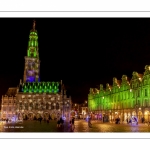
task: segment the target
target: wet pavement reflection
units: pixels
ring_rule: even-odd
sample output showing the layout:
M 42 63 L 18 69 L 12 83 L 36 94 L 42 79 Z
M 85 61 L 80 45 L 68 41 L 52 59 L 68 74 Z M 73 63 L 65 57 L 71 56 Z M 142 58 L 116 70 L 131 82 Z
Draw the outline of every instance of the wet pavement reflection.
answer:
M 12 123 L 0 122 L 0 132 L 146 132 L 150 132 L 150 126 L 149 126 L 146 124 L 137 124 L 139 125 L 133 124 L 134 125 L 123 123 L 125 124 L 103 123 L 99 121 L 91 121 L 92 125 L 92 128 L 88 127 L 88 123 L 84 120 L 75 120 L 75 127 L 74 131 L 72 131 L 69 122 L 65 122 L 63 126 L 58 128 L 57 125 L 57 121 L 52 120 L 48 123 L 43 121 L 42 120 L 41 125 L 39 121 L 23 121 L 23 123 Z

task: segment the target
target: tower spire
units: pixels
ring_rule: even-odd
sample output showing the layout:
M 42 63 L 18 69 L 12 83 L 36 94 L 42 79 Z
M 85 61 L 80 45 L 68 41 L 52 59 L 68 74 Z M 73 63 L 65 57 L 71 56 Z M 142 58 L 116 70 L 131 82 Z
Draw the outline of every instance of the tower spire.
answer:
M 40 81 L 40 76 L 39 78 L 40 72 L 40 62 L 39 58 L 38 45 L 38 37 L 37 30 L 35 30 L 35 26 L 36 24 L 34 19 L 33 21 L 33 27 L 30 31 L 28 45 L 27 52 L 27 56 L 25 57 L 25 61 L 24 78 L 24 82 L 36 82 Z
M 35 28 L 36 22 L 37 21 L 33 20 L 33 29 L 35 32 Z

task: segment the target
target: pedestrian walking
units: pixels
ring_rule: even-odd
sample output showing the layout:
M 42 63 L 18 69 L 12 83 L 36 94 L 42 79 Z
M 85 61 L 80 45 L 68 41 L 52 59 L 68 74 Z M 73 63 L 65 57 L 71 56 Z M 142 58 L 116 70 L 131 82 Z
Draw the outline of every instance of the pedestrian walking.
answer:
M 62 126 L 64 122 L 64 121 L 61 116 L 60 121 L 60 126 Z
M 57 127 L 60 127 L 60 119 L 58 119 L 57 122 Z
M 91 122 L 91 118 L 89 117 L 88 121 L 88 125 L 91 129 L 92 126 Z
M 75 118 L 73 117 L 71 123 L 71 127 L 73 132 L 75 128 L 74 122 Z
M 41 125 L 42 117 L 39 118 L 40 123 Z
M 49 119 L 47 119 L 47 124 L 49 124 Z
M 6 120 L 6 123 L 8 123 L 8 117 Z

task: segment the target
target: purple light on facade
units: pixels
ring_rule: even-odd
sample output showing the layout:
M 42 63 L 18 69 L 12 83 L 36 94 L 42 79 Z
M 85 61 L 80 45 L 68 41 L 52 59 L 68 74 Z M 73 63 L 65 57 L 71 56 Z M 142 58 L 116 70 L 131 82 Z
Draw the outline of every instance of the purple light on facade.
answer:
M 35 77 L 28 77 L 27 80 L 27 82 L 35 82 Z

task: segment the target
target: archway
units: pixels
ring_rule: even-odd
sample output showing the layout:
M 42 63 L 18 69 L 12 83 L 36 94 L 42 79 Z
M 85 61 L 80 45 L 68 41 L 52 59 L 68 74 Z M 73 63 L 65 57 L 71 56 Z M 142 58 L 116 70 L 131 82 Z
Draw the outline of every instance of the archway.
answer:
M 130 120 L 132 117 L 132 113 L 128 112 L 127 115 L 128 120 Z
M 38 119 L 42 116 L 38 113 L 35 115 L 37 119 Z
M 126 111 L 124 114 L 124 121 L 126 121 L 128 117 Z
M 142 112 L 140 110 L 138 113 L 138 118 L 139 122 L 140 122 L 143 116 Z
M 54 110 L 54 103 L 51 103 L 51 109 Z
M 46 110 L 50 109 L 49 108 L 49 104 L 47 102 L 46 104 Z
M 112 120 L 112 116 L 110 112 L 109 117 L 109 122 L 113 121 Z
M 46 121 L 49 117 L 49 113 L 48 112 L 44 112 L 43 116 L 45 120 L 46 118 Z
M 132 116 L 136 116 L 136 112 L 134 110 L 132 113 Z
M 57 116 L 57 115 L 54 111 L 51 115 L 52 120 L 55 120 Z
M 146 110 L 144 113 L 144 117 L 146 122 L 149 121 L 150 118 L 149 117 L 150 113 L 149 115 L 149 111 Z
M 29 114 L 28 112 L 28 116 L 29 120 L 33 120 L 34 116 L 32 112 L 30 112 Z
M 18 120 L 22 120 L 23 118 L 21 113 L 19 111 L 18 116 Z
M 119 116 L 118 112 L 115 112 L 115 118 L 113 119 L 117 119 Z

